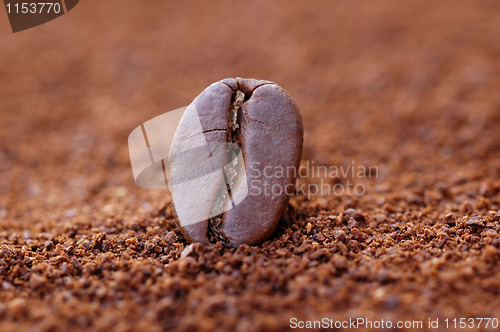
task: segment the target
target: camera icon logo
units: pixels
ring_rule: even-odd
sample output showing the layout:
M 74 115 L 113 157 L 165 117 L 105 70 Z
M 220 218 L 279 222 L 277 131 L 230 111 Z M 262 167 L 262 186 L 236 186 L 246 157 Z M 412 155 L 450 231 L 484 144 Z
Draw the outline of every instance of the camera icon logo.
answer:
M 133 130 L 128 138 L 128 145 L 132 169 L 136 185 L 146 189 L 170 189 L 177 217 L 182 225 L 189 225 L 215 217 L 233 208 L 244 200 L 248 193 L 248 189 L 243 156 L 240 148 L 237 144 L 226 142 L 207 142 L 194 103 L 192 105 L 162 114 L 144 123 Z M 196 124 L 189 133 L 177 130 L 183 116 L 192 124 Z

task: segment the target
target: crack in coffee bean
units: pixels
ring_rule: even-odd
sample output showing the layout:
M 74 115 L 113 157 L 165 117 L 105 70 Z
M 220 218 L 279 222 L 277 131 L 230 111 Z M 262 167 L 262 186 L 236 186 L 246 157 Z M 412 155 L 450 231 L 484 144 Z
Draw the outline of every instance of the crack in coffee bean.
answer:
M 239 127 L 238 120 L 238 111 L 241 107 L 245 99 L 245 94 L 238 89 L 234 95 L 234 99 L 230 109 L 231 117 L 228 123 L 228 141 L 238 144 L 237 131 Z M 227 244 L 228 240 L 221 229 L 223 222 L 222 214 L 209 219 L 208 222 L 207 236 L 212 243 L 220 241 L 225 244 Z M 214 210 L 218 210 L 228 197 L 232 200 L 232 196 L 231 187 L 235 180 L 237 173 L 233 167 L 229 168 L 230 175 L 228 176 L 223 172 L 225 183 L 219 194 L 211 213 L 212 215 Z M 228 151 L 228 160 L 234 161 L 238 152 L 231 148 Z

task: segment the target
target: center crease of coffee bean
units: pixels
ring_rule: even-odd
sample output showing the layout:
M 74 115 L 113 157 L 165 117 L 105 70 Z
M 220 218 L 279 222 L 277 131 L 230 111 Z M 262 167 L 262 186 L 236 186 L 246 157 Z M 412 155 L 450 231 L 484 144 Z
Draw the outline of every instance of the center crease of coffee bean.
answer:
M 212 209 L 212 211 L 219 209 L 222 204 L 226 204 L 228 197 L 231 201 L 234 207 L 234 202 L 232 198 L 231 186 L 235 181 L 238 174 L 234 162 L 240 152 L 233 144 L 227 150 L 229 163 L 233 165 L 229 169 L 229 174 L 223 171 L 224 179 L 224 183 L 221 187 L 219 193 Z M 230 116 L 227 130 L 228 134 L 227 141 L 235 144 L 239 147 L 240 146 L 239 141 L 237 136 L 237 132 L 240 127 L 238 123 L 238 112 L 245 101 L 245 95 L 241 90 L 237 90 L 234 95 L 230 111 Z M 222 231 L 223 219 L 223 213 L 208 220 L 207 236 L 212 243 L 220 241 L 226 245 L 229 241 Z

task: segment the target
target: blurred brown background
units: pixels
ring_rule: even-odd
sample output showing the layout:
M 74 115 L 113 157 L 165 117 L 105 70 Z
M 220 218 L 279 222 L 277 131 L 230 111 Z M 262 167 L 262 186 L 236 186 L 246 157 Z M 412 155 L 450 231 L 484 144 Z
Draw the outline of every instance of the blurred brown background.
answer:
M 307 217 L 316 217 L 320 210 L 335 214 L 352 206 L 370 214 L 387 203 L 400 212 L 411 211 L 420 223 L 433 223 L 451 210 L 459 216 L 484 215 L 499 208 L 500 142 L 500 3 L 496 1 L 243 1 L 96 1 L 82 1 L 69 13 L 44 25 L 12 35 L 5 11 L 0 9 L 0 223 L 0 244 L 15 246 L 18 238 L 66 230 L 76 223 L 87 224 L 90 235 L 110 218 L 129 221 L 147 219 L 151 210 L 160 208 L 166 201 L 165 192 L 143 190 L 134 185 L 128 157 L 127 136 L 137 125 L 157 115 L 186 105 L 212 82 L 228 77 L 247 77 L 271 80 L 285 88 L 298 104 L 304 121 L 305 135 L 303 158 L 325 165 L 377 165 L 380 177 L 366 182 L 368 195 L 361 197 L 330 197 L 299 203 Z M 466 311 L 461 305 L 473 301 L 474 289 L 461 289 L 462 298 L 439 302 L 443 313 L 457 314 Z M 421 316 L 426 312 L 422 307 L 412 310 L 410 297 L 399 310 L 400 315 Z M 491 301 L 499 284 L 492 285 L 475 299 Z M 14 292 L 2 298 L 6 301 L 24 297 Z M 498 313 L 498 300 L 489 307 Z M 457 267 L 449 265 L 447 272 Z
M 382 166 L 400 162 L 412 168 L 426 167 L 430 157 L 439 164 L 435 171 L 445 171 L 449 167 L 479 167 L 477 157 L 499 152 L 498 127 L 500 102 L 498 57 L 500 53 L 498 7 L 495 1 L 461 3 L 413 1 L 402 5 L 396 2 L 316 1 L 312 4 L 301 1 L 267 2 L 197 2 L 83 1 L 76 10 L 44 25 L 21 33 L 10 34 L 6 15 L 2 12 L 0 65 L 2 170 L 8 174 L 17 166 L 23 166 L 17 182 L 10 176 L 2 176 L 2 194 L 9 194 L 11 185 L 35 185 L 47 177 L 58 184 L 54 190 L 69 184 L 67 179 L 84 174 L 95 176 L 97 172 L 104 172 L 102 181 L 132 187 L 126 144 L 127 135 L 138 124 L 166 111 L 186 105 L 210 83 L 226 77 L 252 77 L 272 80 L 284 87 L 295 99 L 301 110 L 305 126 L 305 157 L 329 164 L 354 161 Z M 489 167 L 485 171 L 498 176 L 498 169 Z M 69 196 L 73 185 L 64 189 Z

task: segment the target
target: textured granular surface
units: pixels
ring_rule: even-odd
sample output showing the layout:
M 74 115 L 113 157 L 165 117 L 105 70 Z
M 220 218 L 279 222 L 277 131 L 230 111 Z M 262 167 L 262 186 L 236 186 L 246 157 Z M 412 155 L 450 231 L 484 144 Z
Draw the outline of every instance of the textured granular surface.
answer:
M 82 1 L 71 12 L 54 21 L 22 33 L 10 34 L 5 11 L 0 13 L 0 331 L 123 331 L 200 330 L 260 331 L 289 329 L 291 317 L 301 320 L 365 318 L 373 320 L 420 320 L 471 317 L 500 317 L 500 33 L 500 4 L 495 1 L 406 1 L 313 1 L 260 1 L 173 2 L 127 1 Z M 351 182 L 365 186 L 365 195 L 334 194 L 309 197 L 302 192 L 291 198 L 288 211 L 272 237 L 261 245 L 236 247 L 188 245 L 176 226 L 168 192 L 139 189 L 133 181 L 127 147 L 127 136 L 137 125 L 166 111 L 187 105 L 211 82 L 237 76 L 272 80 L 285 88 L 297 103 L 304 120 L 304 161 L 323 166 L 375 165 L 378 171 L 370 176 L 329 179 L 334 184 Z M 299 183 L 317 183 L 319 179 L 311 177 Z

